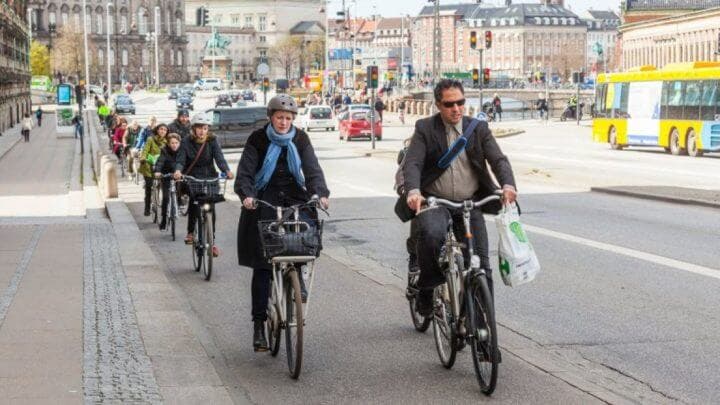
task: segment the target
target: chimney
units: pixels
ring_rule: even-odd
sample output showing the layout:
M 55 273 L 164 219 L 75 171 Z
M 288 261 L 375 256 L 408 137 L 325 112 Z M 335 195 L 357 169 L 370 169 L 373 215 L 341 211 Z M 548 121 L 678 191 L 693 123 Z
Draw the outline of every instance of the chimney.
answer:
M 505 0 L 505 3 L 506 7 L 510 7 L 512 3 L 512 0 Z

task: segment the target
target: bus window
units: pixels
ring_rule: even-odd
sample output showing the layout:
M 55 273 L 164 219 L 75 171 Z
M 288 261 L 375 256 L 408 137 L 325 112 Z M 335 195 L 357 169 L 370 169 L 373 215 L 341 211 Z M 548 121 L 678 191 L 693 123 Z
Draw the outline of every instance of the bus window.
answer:
M 607 84 L 601 84 L 596 87 L 596 92 L 594 106 L 594 111 L 595 117 L 605 118 L 606 117 L 604 105 L 605 105 L 605 95 L 606 97 Z
M 669 91 L 671 84 L 671 82 L 664 81 L 662 85 L 661 98 L 661 114 L 660 119 L 668 119 L 668 97 Z
M 622 83 L 620 87 L 620 97 L 619 104 L 616 108 L 615 113 L 615 117 L 620 118 L 629 118 L 628 109 L 629 92 L 630 88 L 630 83 Z
M 669 84 L 667 96 L 667 115 L 663 118 L 672 119 L 682 119 L 683 105 L 683 95 L 685 83 L 681 81 L 674 81 Z
M 685 83 L 685 93 L 683 103 L 684 107 L 683 114 L 683 119 L 690 120 L 698 120 L 700 111 L 700 99 L 702 88 L 702 82 L 698 81 L 689 81 Z
M 700 104 L 701 111 L 700 112 L 700 119 L 704 121 L 713 121 L 715 116 L 716 101 L 717 97 L 718 87 L 717 89 L 718 83 L 717 81 L 704 81 L 703 89 Z

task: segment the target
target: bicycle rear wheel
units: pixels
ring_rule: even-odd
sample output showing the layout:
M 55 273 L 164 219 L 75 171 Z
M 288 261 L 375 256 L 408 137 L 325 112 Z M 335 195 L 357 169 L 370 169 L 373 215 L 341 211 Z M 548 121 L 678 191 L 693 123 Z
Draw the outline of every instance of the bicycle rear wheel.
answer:
M 287 362 L 291 377 L 296 380 L 299 377 L 302 363 L 303 347 L 303 329 L 304 323 L 301 292 L 297 270 L 290 270 L 285 277 L 285 301 L 286 309 L 285 330 Z
M 151 208 L 153 224 L 158 222 L 159 198 L 159 189 L 157 185 L 158 184 L 153 184 L 152 189 Z
M 434 296 L 433 300 L 434 304 L 433 313 L 433 333 L 439 358 L 443 366 L 448 369 L 453 367 L 456 357 L 457 352 L 456 337 L 452 312 L 452 307 L 449 297 L 452 295 L 447 291 L 449 286 L 445 283 L 437 287 L 434 291 Z
M 198 229 L 200 226 L 199 222 L 194 229 L 193 236 L 192 252 L 193 258 L 193 266 L 195 271 L 199 272 L 202 265 L 202 251 L 200 245 L 202 243 Z
M 408 271 L 408 285 L 406 295 L 408 299 L 411 317 L 415 329 L 420 332 L 425 332 L 429 327 L 433 317 L 425 317 L 419 314 L 416 310 L 416 298 L 418 293 L 417 284 L 417 280 L 419 276 L 419 271 L 414 274 Z
M 204 221 L 204 249 L 203 253 L 204 257 L 203 264 L 203 274 L 205 281 L 209 281 L 211 277 L 213 268 L 213 259 L 212 248 L 214 245 L 213 224 L 211 216 L 214 215 L 211 213 L 205 213 L 203 223 Z
M 497 345 L 496 323 L 493 302 L 486 279 L 484 275 L 476 275 L 469 278 L 468 286 L 465 299 L 468 323 L 468 336 L 467 340 L 471 347 L 473 362 L 477 379 L 482 392 L 486 395 L 491 395 L 496 387 L 499 363 L 499 349 Z

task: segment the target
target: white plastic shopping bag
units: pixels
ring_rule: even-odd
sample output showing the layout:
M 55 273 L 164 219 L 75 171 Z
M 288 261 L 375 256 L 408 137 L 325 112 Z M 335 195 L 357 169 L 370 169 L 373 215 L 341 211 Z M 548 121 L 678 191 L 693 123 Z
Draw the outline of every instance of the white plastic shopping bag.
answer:
M 498 254 L 499 252 L 499 270 L 504 283 L 508 286 L 517 286 L 532 281 L 540 270 L 540 265 L 533 248 L 522 226 L 517 206 L 514 204 L 510 205 L 505 205 L 500 214 L 495 217 L 496 225 L 499 237 Z

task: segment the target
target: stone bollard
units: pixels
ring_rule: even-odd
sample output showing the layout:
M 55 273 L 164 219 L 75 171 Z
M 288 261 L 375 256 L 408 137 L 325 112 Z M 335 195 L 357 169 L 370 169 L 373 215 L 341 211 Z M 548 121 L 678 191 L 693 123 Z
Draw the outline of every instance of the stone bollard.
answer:
M 117 165 L 116 163 L 117 159 L 114 155 L 103 155 L 100 161 L 100 181 L 101 191 L 105 199 L 106 198 L 118 198 L 118 189 L 116 169 Z
M 425 116 L 429 116 L 431 113 L 432 108 L 431 107 L 431 102 L 425 102 L 424 105 L 424 110 L 423 115 Z

